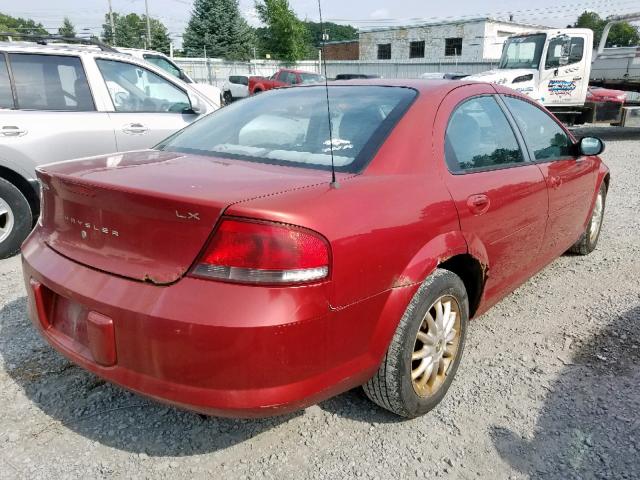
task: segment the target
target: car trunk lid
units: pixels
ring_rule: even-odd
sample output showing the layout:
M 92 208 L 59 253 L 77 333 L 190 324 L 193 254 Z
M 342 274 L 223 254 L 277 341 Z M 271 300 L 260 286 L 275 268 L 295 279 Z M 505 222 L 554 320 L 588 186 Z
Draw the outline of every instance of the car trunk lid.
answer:
M 157 284 L 170 284 L 186 273 L 205 245 L 218 219 L 228 206 L 241 201 L 279 193 L 328 181 L 327 172 L 191 155 L 186 155 L 152 150 L 113 155 L 47 165 L 38 169 L 38 175 L 43 185 L 44 206 L 40 223 L 48 245 L 61 254 L 75 261 L 99 270 L 125 277 Z

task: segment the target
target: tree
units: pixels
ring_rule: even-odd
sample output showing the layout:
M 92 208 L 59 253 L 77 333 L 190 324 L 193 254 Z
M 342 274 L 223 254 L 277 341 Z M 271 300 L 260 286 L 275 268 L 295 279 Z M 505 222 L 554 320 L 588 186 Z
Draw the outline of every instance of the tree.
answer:
M 0 32 L 8 32 L 28 34 L 38 34 L 47 35 L 48 33 L 41 23 L 37 23 L 30 19 L 26 19 L 18 17 L 14 17 L 0 13 Z
M 69 18 L 68 17 L 64 17 L 63 24 L 58 30 L 59 35 L 68 38 L 72 38 L 76 36 L 75 28 L 73 24 Z
M 354 27 L 350 25 L 341 25 L 330 22 L 325 22 L 321 24 L 317 22 L 303 21 L 308 33 L 308 40 L 310 44 L 316 47 L 319 46 L 322 41 L 322 33 L 327 32 L 330 41 L 335 41 L 358 40 L 358 30 Z
M 261 2 L 257 1 L 255 7 L 261 21 L 266 25 L 266 29 L 261 29 L 259 37 L 262 53 L 270 54 L 272 58 L 289 62 L 294 62 L 304 58 L 308 50 L 307 43 L 308 35 L 305 25 L 297 17 L 290 7 L 288 0 L 265 0 Z
M 183 42 L 183 49 L 186 55 L 200 57 L 205 56 L 205 48 L 207 57 L 217 57 L 232 60 L 247 60 L 253 57 L 253 50 L 255 43 L 255 34 L 240 13 L 238 0 L 195 0 L 193 7 L 192 14 L 185 32 Z
M 640 34 L 637 28 L 627 22 L 623 22 L 614 25 L 611 29 L 607 41 L 606 46 L 630 46 L 640 44 Z M 578 28 L 587 28 L 594 31 L 594 41 L 597 46 L 599 44 L 603 31 L 608 21 L 601 18 L 596 12 L 584 11 L 578 18 L 574 26 Z
M 322 42 L 322 34 L 326 31 L 329 41 L 337 41 L 358 40 L 358 30 L 350 25 L 340 25 L 335 23 L 327 22 L 321 24 L 317 22 L 303 21 L 307 32 L 307 57 L 311 59 L 316 59 L 318 55 L 318 50 Z
M 123 15 L 114 12 L 115 40 L 111 29 L 111 25 L 109 19 L 109 14 L 105 14 L 105 22 L 103 25 L 103 41 L 120 47 L 131 48 L 143 48 L 155 50 L 168 54 L 170 49 L 170 38 L 166 26 L 158 20 L 153 18 L 150 19 L 151 33 L 151 39 L 146 39 L 147 35 L 146 16 L 133 13 Z

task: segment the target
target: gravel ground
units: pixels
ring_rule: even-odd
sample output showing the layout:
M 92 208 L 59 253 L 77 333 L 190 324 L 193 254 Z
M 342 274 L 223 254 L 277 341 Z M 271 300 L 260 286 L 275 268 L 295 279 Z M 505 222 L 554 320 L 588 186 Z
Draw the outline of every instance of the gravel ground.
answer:
M 299 413 L 274 419 L 252 421 L 209 418 L 165 407 L 106 383 L 66 362 L 36 335 L 25 314 L 25 294 L 17 258 L 0 263 L 0 478 L 343 478 L 347 477 L 392 478 L 588 479 L 593 478 L 640 479 L 640 216 L 640 140 L 611 141 L 604 156 L 613 173 L 601 246 L 589 257 L 563 256 L 481 318 L 471 323 L 465 356 L 457 377 L 444 402 L 426 417 L 404 422 L 369 403 L 357 389 Z

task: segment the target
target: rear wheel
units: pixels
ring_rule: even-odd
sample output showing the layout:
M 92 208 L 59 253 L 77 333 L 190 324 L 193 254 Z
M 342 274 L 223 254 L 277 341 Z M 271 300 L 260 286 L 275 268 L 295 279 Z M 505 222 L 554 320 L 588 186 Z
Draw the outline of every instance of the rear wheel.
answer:
M 28 202 L 19 189 L 9 182 L 0 177 L 0 259 L 6 258 L 13 255 L 18 252 L 21 244 L 30 232 L 32 224 L 32 213 Z
M 598 193 L 591 217 L 586 229 L 583 233 L 578 241 L 570 248 L 570 252 L 582 255 L 587 255 L 594 251 L 597 246 L 603 221 L 606 202 L 607 190 L 606 186 L 603 182 Z
M 446 270 L 438 270 L 425 281 L 405 312 L 376 375 L 364 387 L 365 392 L 372 401 L 398 415 L 410 418 L 425 414 L 436 406 L 443 398 L 452 382 L 461 360 L 465 340 L 468 317 L 468 298 L 463 282 L 457 275 Z

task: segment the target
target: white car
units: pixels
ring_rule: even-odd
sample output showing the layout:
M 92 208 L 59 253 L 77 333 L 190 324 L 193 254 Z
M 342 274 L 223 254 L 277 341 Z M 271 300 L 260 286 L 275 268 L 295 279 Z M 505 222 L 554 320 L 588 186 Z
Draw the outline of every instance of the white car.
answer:
M 209 84 L 196 82 L 183 71 L 179 66 L 163 53 L 155 51 L 140 49 L 125 48 L 117 47 L 118 52 L 119 51 L 147 61 L 153 64 L 190 85 L 208 98 L 212 102 L 220 106 L 222 102 L 222 93 L 220 88 Z
M 0 42 L 0 259 L 18 251 L 20 245 L 33 226 L 39 215 L 39 187 L 34 168 L 42 164 L 108 153 L 150 148 L 200 117 L 219 109 L 219 102 L 214 102 L 195 88 L 145 60 L 118 52 L 106 46 L 50 43 L 43 45 L 32 42 Z
M 248 97 L 249 95 L 249 77 L 242 75 L 233 75 L 228 77 L 228 80 L 224 83 L 222 91 L 223 93 L 223 100 L 225 104 L 229 104 L 236 100 Z

